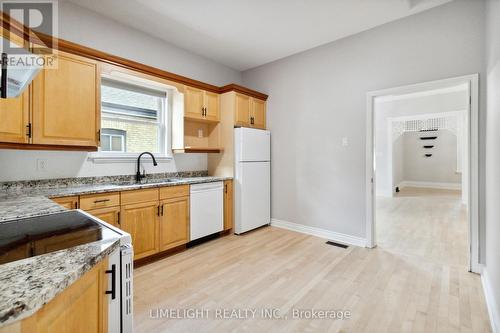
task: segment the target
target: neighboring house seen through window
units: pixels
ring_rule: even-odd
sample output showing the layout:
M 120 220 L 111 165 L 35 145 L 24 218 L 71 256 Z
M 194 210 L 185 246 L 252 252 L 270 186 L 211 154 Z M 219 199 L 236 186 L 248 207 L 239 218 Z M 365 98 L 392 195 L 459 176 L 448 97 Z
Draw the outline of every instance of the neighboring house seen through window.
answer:
M 139 153 L 145 151 L 160 154 L 165 154 L 166 122 L 166 106 L 167 92 L 156 90 L 141 86 L 107 79 L 103 77 L 101 88 L 101 152 L 120 153 Z
M 122 130 L 106 128 L 101 128 L 101 151 L 125 152 L 126 142 L 126 131 Z

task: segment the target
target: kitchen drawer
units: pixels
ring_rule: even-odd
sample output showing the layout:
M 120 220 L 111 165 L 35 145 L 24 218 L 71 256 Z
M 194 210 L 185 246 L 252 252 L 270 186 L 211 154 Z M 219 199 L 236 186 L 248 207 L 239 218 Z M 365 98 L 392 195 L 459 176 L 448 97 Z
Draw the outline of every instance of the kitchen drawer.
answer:
M 160 200 L 165 199 L 176 198 L 178 197 L 189 196 L 189 185 L 179 185 L 175 186 L 163 187 L 159 189 L 160 193 Z
M 118 191 L 113 193 L 96 194 L 80 196 L 80 208 L 83 210 L 88 210 L 100 208 L 111 207 L 120 205 L 120 195 Z
M 52 198 L 51 200 L 68 209 L 77 209 L 79 200 L 78 196 L 72 196 L 68 197 L 64 197 Z
M 145 202 L 158 201 L 159 199 L 159 193 L 157 187 L 152 189 L 146 189 L 126 191 L 121 192 L 121 204 L 124 205 L 129 204 L 133 204 Z

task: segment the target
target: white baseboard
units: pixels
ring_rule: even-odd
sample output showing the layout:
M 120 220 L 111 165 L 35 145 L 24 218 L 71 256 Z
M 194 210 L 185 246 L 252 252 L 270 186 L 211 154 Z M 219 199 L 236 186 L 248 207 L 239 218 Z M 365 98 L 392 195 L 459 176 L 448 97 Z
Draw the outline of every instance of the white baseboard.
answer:
M 494 333 L 499 333 L 500 327 L 500 316 L 498 304 L 496 302 L 493 291 L 494 291 L 493 287 L 490 282 L 487 272 L 487 269 L 483 269 L 481 276 L 481 279 L 483 287 L 486 303 L 490 319 L 492 331 Z
M 398 184 L 399 188 L 408 187 L 429 188 L 440 189 L 457 190 L 461 190 L 461 183 L 436 182 L 413 181 L 412 181 L 403 181 Z
M 345 234 L 339 233 L 324 229 L 304 225 L 286 221 L 275 219 L 271 219 L 271 225 L 277 227 L 306 234 L 315 236 L 337 242 L 345 244 L 357 246 L 362 247 L 366 247 L 366 239 Z

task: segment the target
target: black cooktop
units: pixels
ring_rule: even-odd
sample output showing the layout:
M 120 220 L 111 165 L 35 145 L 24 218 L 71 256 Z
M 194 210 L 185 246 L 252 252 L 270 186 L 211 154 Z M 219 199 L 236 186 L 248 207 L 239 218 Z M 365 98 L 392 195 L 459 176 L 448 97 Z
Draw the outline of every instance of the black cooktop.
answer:
M 9 222 L 0 223 L 0 264 L 1 264 L 60 250 L 100 240 L 117 238 L 120 236 L 115 232 L 78 211 L 70 211 L 66 212 L 23 219 Z

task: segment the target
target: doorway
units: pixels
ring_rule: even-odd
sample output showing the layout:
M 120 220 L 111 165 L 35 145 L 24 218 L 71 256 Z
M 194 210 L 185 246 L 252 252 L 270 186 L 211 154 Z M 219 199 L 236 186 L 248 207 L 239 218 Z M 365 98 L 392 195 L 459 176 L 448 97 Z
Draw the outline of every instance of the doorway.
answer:
M 366 235 L 368 248 L 377 246 L 411 255 L 418 255 L 444 261 L 451 264 L 465 264 L 471 272 L 479 272 L 478 229 L 478 75 L 466 76 L 382 90 L 368 93 L 367 103 L 367 214 Z

